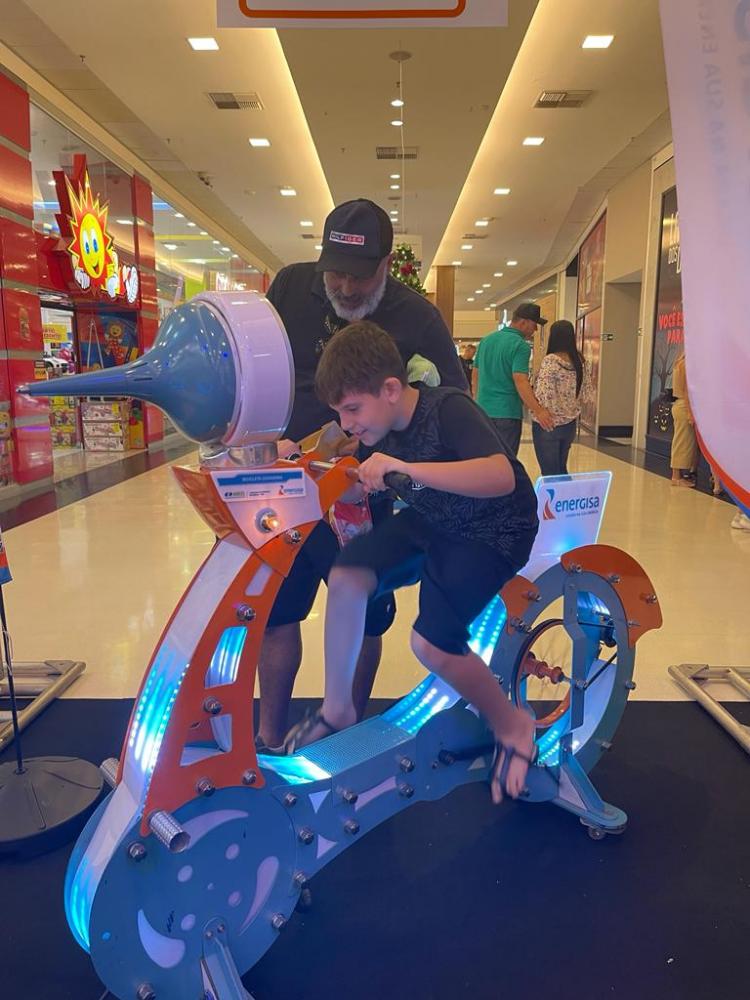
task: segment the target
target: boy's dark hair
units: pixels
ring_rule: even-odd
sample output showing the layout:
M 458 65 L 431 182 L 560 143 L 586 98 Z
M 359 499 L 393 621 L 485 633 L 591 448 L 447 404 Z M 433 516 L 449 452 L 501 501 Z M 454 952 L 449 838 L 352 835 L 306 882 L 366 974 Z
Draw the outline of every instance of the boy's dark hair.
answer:
M 325 348 L 319 363 L 315 378 L 315 386 L 318 397 L 328 405 L 336 405 L 347 393 L 364 393 L 378 395 L 386 379 L 391 377 L 396 378 L 406 387 L 407 383 L 406 368 L 393 338 L 375 323 L 364 320 L 350 324 L 334 335 Z

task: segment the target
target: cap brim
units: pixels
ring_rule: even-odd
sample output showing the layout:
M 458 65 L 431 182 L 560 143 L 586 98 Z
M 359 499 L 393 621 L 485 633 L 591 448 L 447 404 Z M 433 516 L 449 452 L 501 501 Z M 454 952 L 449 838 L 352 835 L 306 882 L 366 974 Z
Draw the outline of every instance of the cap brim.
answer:
M 542 317 L 541 316 L 537 322 L 537 323 L 543 327 L 547 325 L 548 321 L 548 320 Z
M 373 276 L 381 263 L 382 258 L 367 258 L 331 249 L 325 249 L 321 254 L 315 268 L 317 272 L 336 271 L 362 278 L 368 278 Z

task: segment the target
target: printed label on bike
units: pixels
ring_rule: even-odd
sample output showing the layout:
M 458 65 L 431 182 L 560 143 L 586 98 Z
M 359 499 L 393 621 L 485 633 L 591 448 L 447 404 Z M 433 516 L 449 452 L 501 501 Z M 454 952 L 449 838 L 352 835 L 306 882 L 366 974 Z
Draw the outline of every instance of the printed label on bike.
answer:
M 234 502 L 252 499 L 279 499 L 305 497 L 306 493 L 305 472 L 301 469 L 266 469 L 254 471 L 245 471 L 234 474 L 213 473 L 213 479 L 222 499 L 227 502 Z

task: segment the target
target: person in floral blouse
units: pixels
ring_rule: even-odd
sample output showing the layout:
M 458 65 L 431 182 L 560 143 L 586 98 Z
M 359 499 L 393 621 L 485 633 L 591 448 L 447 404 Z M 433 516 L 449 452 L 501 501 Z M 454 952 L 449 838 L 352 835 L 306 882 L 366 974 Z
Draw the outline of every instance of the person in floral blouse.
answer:
M 581 410 L 582 397 L 587 390 L 588 381 L 582 359 L 577 349 L 573 324 L 566 320 L 559 320 L 551 325 L 547 350 L 534 383 L 534 393 L 540 404 L 552 414 L 554 425 L 551 430 L 544 430 L 532 413 L 532 432 L 535 451 L 542 475 L 567 475 L 567 458 L 575 436 L 577 420 Z

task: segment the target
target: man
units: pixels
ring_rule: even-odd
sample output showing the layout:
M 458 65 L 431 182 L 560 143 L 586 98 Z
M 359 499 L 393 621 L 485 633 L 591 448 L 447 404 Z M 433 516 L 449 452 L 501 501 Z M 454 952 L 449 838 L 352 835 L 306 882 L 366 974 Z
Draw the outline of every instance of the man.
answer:
M 492 420 L 504 443 L 513 456 L 517 456 L 520 444 L 524 403 L 535 416 L 544 430 L 551 430 L 554 425 L 551 413 L 538 402 L 532 390 L 528 375 L 532 341 L 538 326 L 546 325 L 547 320 L 543 318 L 538 303 L 526 302 L 518 306 L 514 312 L 510 325 L 492 333 L 481 340 L 474 364 L 473 387 L 476 400 Z
M 460 358 L 461 364 L 468 382 L 472 387 L 473 379 L 474 360 L 476 352 L 476 347 L 472 344 L 468 344 L 463 347 Z
M 287 265 L 276 277 L 266 294 L 283 321 L 292 347 L 296 378 L 294 407 L 285 437 L 296 444 L 336 417 L 335 412 L 317 398 L 314 386 L 316 367 L 326 343 L 347 324 L 367 317 L 391 334 L 406 365 L 415 354 L 435 364 L 443 385 L 468 388 L 448 330 L 437 308 L 390 275 L 393 239 L 392 223 L 381 207 L 366 199 L 356 199 L 335 207 L 324 224 L 323 248 L 318 262 Z M 328 525 L 321 522 L 308 539 L 280 591 L 269 620 L 260 659 L 259 678 L 261 693 L 259 740 L 261 748 L 279 749 L 286 732 L 288 707 L 302 655 L 300 622 L 308 616 L 321 579 L 326 580 L 339 547 Z M 396 605 L 389 594 L 369 611 L 363 646 L 355 678 L 355 701 L 359 714 L 364 710 L 380 658 L 383 634 L 392 622 Z M 380 504 L 373 506 L 373 520 L 390 514 Z

